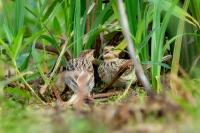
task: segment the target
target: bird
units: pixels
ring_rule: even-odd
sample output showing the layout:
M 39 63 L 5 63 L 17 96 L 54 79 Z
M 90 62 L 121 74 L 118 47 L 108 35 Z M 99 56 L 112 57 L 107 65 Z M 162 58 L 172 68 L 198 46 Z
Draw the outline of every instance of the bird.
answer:
M 114 46 L 105 46 L 103 50 L 103 62 L 99 64 L 98 71 L 99 76 L 104 83 L 108 85 L 113 79 L 121 67 L 125 64 L 131 62 L 131 66 L 124 72 L 112 86 L 115 87 L 127 87 L 127 86 L 129 83 L 129 81 L 133 80 L 132 83 L 135 83 L 137 79 L 135 74 L 135 70 L 132 61 L 129 59 L 119 59 L 119 52 L 117 52 L 114 48 Z
M 76 98 L 77 100 L 77 94 L 80 92 L 86 93 L 84 95 L 90 96 L 90 92 L 91 92 L 95 84 L 94 81 L 94 71 L 92 62 L 94 59 L 94 55 L 93 57 L 94 50 L 84 50 L 86 51 L 82 52 L 78 58 L 76 58 L 69 60 L 67 65 L 64 77 L 65 83 L 69 88 L 73 90 L 74 94 L 71 99 L 72 100 L 68 100 L 72 102 L 69 103 L 74 103 L 71 101 L 75 101 Z

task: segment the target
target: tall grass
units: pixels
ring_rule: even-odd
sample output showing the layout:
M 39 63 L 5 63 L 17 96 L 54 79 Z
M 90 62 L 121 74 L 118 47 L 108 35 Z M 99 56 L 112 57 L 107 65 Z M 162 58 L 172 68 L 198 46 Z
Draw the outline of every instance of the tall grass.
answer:
M 0 0 L 0 69 L 0 100 L 0 114 L 1 110 L 3 90 L 8 89 L 8 92 L 16 98 L 21 97 L 27 98 L 27 95 L 21 91 L 19 91 L 21 86 L 13 87 L 8 87 L 9 84 L 15 81 L 17 85 L 24 85 L 35 97 L 39 98 L 35 91 L 40 88 L 28 83 L 33 80 L 40 79 L 44 80 L 44 86 L 51 88 L 53 84 L 53 80 L 60 64 L 65 66 L 67 62 L 63 56 L 66 49 L 70 51 L 73 58 L 77 58 L 82 50 L 93 48 L 98 37 L 103 34 L 105 44 L 110 40 L 115 32 L 122 31 L 119 21 L 121 17 L 118 9 L 117 0 L 110 0 L 107 4 L 105 0 Z M 131 38 L 134 43 L 134 47 L 138 58 L 140 62 L 148 62 L 151 66 L 149 79 L 156 92 L 161 92 L 164 87 L 161 83 L 161 77 L 164 72 L 162 67 L 167 65 L 162 65 L 162 58 L 167 54 L 173 54 L 171 69 L 171 87 L 177 95 L 175 97 L 178 103 L 195 118 L 200 117 L 199 109 L 200 111 L 199 84 L 199 58 L 200 46 L 199 21 L 200 23 L 200 0 L 124 0 L 124 5 L 128 19 L 129 29 L 131 33 Z M 55 48 L 60 54 L 49 54 L 45 48 L 39 50 L 35 47 L 37 43 Z M 13 118 L 18 118 L 15 112 L 11 112 L 11 117 L 3 117 L 0 121 L 7 123 L 12 122 Z M 187 64 L 191 73 L 188 75 L 182 72 L 183 77 L 179 78 L 179 73 L 180 67 L 186 68 Z M 11 100 L 6 104 L 11 108 L 19 109 L 19 104 Z M 117 47 L 124 50 L 127 46 L 127 43 L 124 38 Z M 5 68 L 9 69 L 14 67 L 15 73 L 6 73 Z M 196 59 L 192 68 L 189 67 L 195 58 Z M 23 127 L 28 127 L 27 123 L 23 121 Z M 19 123 L 17 119 L 14 124 Z M 188 42 L 188 37 L 192 41 Z M 66 43 L 62 43 L 63 38 Z M 197 120 L 197 127 L 199 121 Z
M 154 62 L 161 62 L 163 55 L 162 51 L 163 51 L 164 40 L 166 28 L 172 14 L 173 10 L 176 5 L 178 1 L 174 1 L 171 5 L 171 6 L 168 11 L 164 17 L 163 22 L 161 19 L 161 15 L 162 11 L 161 4 L 165 4 L 161 2 L 163 1 L 158 1 L 154 2 L 154 7 L 153 11 L 155 12 L 153 16 L 153 25 L 152 29 L 159 28 L 153 34 L 151 42 L 151 61 Z M 152 82 L 152 86 L 157 89 L 157 93 L 158 92 L 161 90 L 160 77 L 161 66 L 154 64 L 152 65 L 151 74 Z
M 80 19 L 81 21 L 81 0 L 75 0 L 75 9 L 74 14 L 75 12 L 74 19 L 74 41 L 76 41 L 76 42 L 73 48 L 74 51 L 73 52 L 75 56 L 75 57 L 79 57 L 78 56 L 80 53 L 82 49 L 82 45 L 81 34 L 81 27 L 84 26 L 82 27 L 86 26 L 84 25 L 85 26 L 81 25 Z
M 173 57 L 171 70 L 171 74 L 177 75 L 178 74 L 179 64 L 181 50 L 182 38 L 181 36 L 180 38 L 178 38 L 175 42 L 174 50 L 173 53 Z M 177 34 L 181 34 L 185 32 L 184 31 L 185 27 L 184 29 L 185 24 L 183 20 L 180 20 L 179 24 L 178 25 Z M 189 0 L 185 1 L 183 8 L 186 12 L 187 10 L 189 5 L 189 1 L 187 1 Z M 174 88 L 175 88 L 174 85 L 175 87 L 173 80 L 171 80 L 171 87 Z M 176 93 L 178 92 L 174 90 L 174 93 Z
M 21 71 L 30 69 L 29 63 L 31 58 L 36 63 L 34 71 L 42 77 L 45 82 L 49 81 L 46 75 L 45 77 L 44 67 L 48 67 L 48 71 L 53 68 L 53 64 L 55 63 L 55 57 L 50 57 L 46 51 L 38 51 L 35 47 L 35 43 L 40 42 L 45 46 L 49 45 L 55 48 L 61 53 L 61 44 L 60 37 L 65 38 L 68 42 L 67 46 L 70 50 L 74 58 L 79 56 L 80 52 L 85 49 L 92 48 L 96 40 L 100 33 L 104 33 L 107 37 L 117 30 L 119 30 L 119 13 L 117 9 L 117 4 L 115 0 L 112 0 L 106 4 L 101 1 L 103 0 L 91 0 L 87 1 L 79 0 L 40 0 L 36 1 L 32 0 L 26 1 L 22 0 L 8 1 L 3 0 L 3 3 L 1 17 L 3 21 L 3 25 L 0 30 L 4 32 L 3 36 L 1 36 L 1 42 L 3 49 L 6 49 L 6 53 L 12 61 L 13 64 Z M 161 63 L 163 56 L 167 53 L 166 48 L 171 41 L 175 36 L 180 40 L 175 42 L 174 55 L 172 69 L 172 73 L 178 73 L 173 71 L 178 64 L 181 57 L 179 56 L 181 48 L 180 46 L 181 42 L 181 38 L 184 39 L 183 36 L 179 37 L 179 34 L 184 34 L 184 25 L 179 24 L 178 29 L 175 29 L 177 33 L 172 35 L 166 31 L 172 26 L 169 23 L 173 16 L 179 19 L 183 22 L 189 24 L 195 29 L 199 28 L 199 15 L 198 11 L 200 2 L 193 0 L 189 2 L 189 8 L 191 15 L 185 9 L 181 7 L 181 1 L 177 0 L 171 1 L 167 0 L 151 0 L 147 1 L 141 0 L 125 0 L 124 4 L 126 8 L 132 39 L 134 42 L 137 54 L 141 62 L 148 62 L 152 64 L 151 71 L 150 80 L 154 89 L 158 92 L 162 90 L 160 79 L 162 67 Z M 195 36 L 195 43 L 198 44 L 199 40 L 199 36 Z M 127 45 L 124 40 L 120 43 L 123 44 L 123 49 Z M 198 29 L 194 32 L 198 35 Z M 166 37 L 171 37 L 167 40 L 165 40 Z M 60 61 L 65 64 L 64 60 Z M 199 45 L 195 46 L 199 49 Z
M 145 62 L 148 61 L 152 64 L 151 71 L 151 80 L 153 88 L 158 92 L 160 92 L 162 88 L 160 81 L 161 69 L 161 65 L 162 59 L 166 52 L 164 48 L 166 44 L 165 39 L 166 35 L 166 31 L 168 27 L 171 17 L 174 16 L 182 20 L 194 25 L 199 26 L 198 22 L 186 12 L 185 10 L 176 5 L 180 2 L 177 0 L 171 2 L 169 1 L 159 0 L 149 0 L 148 3 L 144 1 L 139 1 L 137 0 L 133 1 L 125 0 L 124 5 L 125 3 L 127 15 L 128 17 L 130 30 L 132 35 L 132 38 L 135 43 L 136 51 L 140 58 L 141 62 Z M 113 11 L 114 9 L 116 15 L 120 15 L 115 11 L 115 1 L 111 1 L 113 2 Z M 151 32 L 149 32 L 150 27 L 151 28 Z M 149 52 L 149 49 L 151 49 L 151 52 Z M 151 42 L 148 41 L 151 39 Z
M 113 12 L 112 11 L 111 4 L 104 5 L 101 0 L 95 0 L 97 1 L 90 0 L 88 5 L 86 1 L 78 0 L 43 0 L 33 1 L 35 0 L 23 1 L 18 0 L 14 1 L 3 1 L 3 10 L 4 12 L 2 17 L 4 24 L 2 29 L 6 35 L 1 37 L 1 46 L 6 50 L 6 54 L 11 58 L 13 64 L 17 71 L 26 71 L 31 69 L 35 73 L 31 76 L 26 76 L 26 80 L 25 79 L 23 79 L 34 94 L 33 88 L 25 81 L 30 80 L 37 76 L 43 77 L 42 78 L 45 83 L 45 87 L 51 84 L 52 76 L 48 78 L 46 74 L 53 68 L 54 68 L 53 72 L 55 72 L 54 63 L 58 66 L 61 62 L 66 65 L 67 61 L 63 63 L 62 57 L 57 63 L 55 57 L 50 56 L 45 50 L 37 50 L 35 46 L 36 42 L 41 42 L 44 46 L 49 45 L 61 52 L 64 52 L 61 46 L 60 37 L 65 38 L 66 40 L 68 49 L 70 50 L 74 58 L 79 56 L 80 52 L 85 49 L 92 48 L 97 37 L 104 29 L 102 25 L 110 18 Z M 35 64 L 31 66 L 29 64 L 31 60 Z M 88 31 L 86 30 L 86 26 L 90 27 Z M 10 14 L 12 10 L 13 14 Z

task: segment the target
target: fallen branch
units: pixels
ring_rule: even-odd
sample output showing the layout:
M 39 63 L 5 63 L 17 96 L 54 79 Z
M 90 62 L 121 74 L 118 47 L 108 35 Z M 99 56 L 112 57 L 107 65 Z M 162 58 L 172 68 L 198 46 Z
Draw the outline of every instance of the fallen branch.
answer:
M 105 88 L 103 91 L 103 92 L 107 92 L 112 85 L 119 79 L 122 74 L 132 66 L 132 64 L 131 60 L 129 61 L 128 61 L 122 65 L 118 71 L 115 76 L 111 81 Z
M 122 93 L 122 91 L 115 91 L 113 92 L 109 92 L 97 94 L 93 94 L 92 97 L 94 99 L 107 98 L 109 97 L 118 95 Z
M 51 46 L 44 46 L 44 45 L 40 43 L 36 43 L 35 48 L 43 50 L 44 48 L 45 50 L 46 51 L 52 53 L 54 53 L 58 55 L 61 53 L 55 48 Z M 66 50 L 66 52 L 64 54 L 65 58 L 68 60 L 72 59 L 71 58 L 71 57 L 70 53 Z

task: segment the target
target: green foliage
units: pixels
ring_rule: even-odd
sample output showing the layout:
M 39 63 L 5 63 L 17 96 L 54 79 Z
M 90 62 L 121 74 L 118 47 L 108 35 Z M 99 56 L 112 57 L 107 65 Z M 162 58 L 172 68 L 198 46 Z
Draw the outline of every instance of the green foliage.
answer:
M 25 2 L 24 0 L 17 0 L 15 1 L 3 1 L 1 17 L 3 20 L 3 26 L 0 31 L 4 31 L 5 35 L 0 38 L 1 46 L 12 61 L 13 65 L 22 71 L 28 69 L 28 65 L 32 55 L 34 62 L 38 62 L 37 60 L 43 60 L 38 52 L 35 48 L 36 42 L 41 42 L 45 45 L 51 45 L 59 51 L 61 51 L 60 44 L 60 37 L 62 36 L 68 40 L 68 47 L 74 57 L 78 57 L 81 51 L 85 49 L 92 48 L 96 39 L 102 32 L 109 36 L 118 29 L 119 24 L 111 24 L 115 21 L 119 19 L 116 1 L 113 0 L 105 5 L 101 0 L 92 1 L 70 0 L 40 0 L 36 1 L 30 0 Z M 129 27 L 131 32 L 132 38 L 135 43 L 135 48 L 141 62 L 149 62 L 153 64 L 151 68 L 151 77 L 152 85 L 157 91 L 161 90 L 160 82 L 161 64 L 162 57 L 166 54 L 169 43 L 165 40 L 168 30 L 171 26 L 170 22 L 173 16 L 198 28 L 199 28 L 199 15 L 198 11 L 199 5 L 198 1 L 190 1 L 189 6 L 189 10 L 191 11 L 191 15 L 185 10 L 179 6 L 181 2 L 177 0 L 172 1 L 168 0 L 148 0 L 150 1 L 137 0 L 133 1 L 125 0 L 125 5 L 129 23 Z M 44 80 L 47 80 L 43 71 L 42 64 L 36 63 L 36 73 L 40 73 Z M 177 36 L 176 34 L 172 34 L 166 37 L 171 37 L 170 40 Z M 195 43 L 198 43 L 199 37 L 195 36 Z M 41 51 L 45 57 L 48 53 L 44 51 Z M 178 64 L 181 57 L 177 57 L 177 61 L 176 66 Z M 180 52 L 181 47 L 174 49 Z M 178 34 L 184 34 L 184 31 L 176 33 Z M 123 50 L 127 43 L 123 43 Z M 52 68 L 54 66 L 48 66 L 48 68 Z M 180 29 L 184 29 L 183 25 Z M 178 29 L 173 31 L 177 32 Z M 178 38 L 180 39 L 185 37 Z
M 165 33 L 167 26 L 168 23 L 171 15 L 175 6 L 178 1 L 174 1 L 170 8 L 166 14 L 163 20 L 163 22 L 161 22 L 161 13 L 162 9 L 161 6 L 162 2 L 160 1 L 158 1 L 154 3 L 154 13 L 155 11 L 153 18 L 153 26 L 152 28 L 154 29 L 158 27 L 158 31 L 157 29 L 153 34 L 152 39 L 151 45 L 152 43 L 151 50 L 151 55 L 152 53 L 151 60 L 154 62 L 161 62 L 162 57 L 163 55 L 162 51 L 163 47 Z M 152 75 L 152 84 L 154 88 L 157 88 L 157 91 L 160 91 L 161 87 L 159 86 L 160 84 L 160 74 L 161 66 L 157 65 L 152 65 L 151 73 Z
M 5 35 L 1 37 L 1 46 L 12 61 L 13 65 L 20 70 L 30 69 L 28 65 L 32 57 L 35 63 L 38 59 L 43 60 L 35 47 L 36 42 L 42 42 L 44 46 L 51 45 L 59 51 L 61 51 L 60 44 L 61 46 L 60 39 L 61 36 L 67 39 L 68 43 L 68 47 L 74 57 L 78 57 L 81 51 L 85 49 L 92 48 L 96 39 L 102 32 L 109 36 L 118 29 L 119 24 L 112 24 L 119 19 L 119 14 L 117 11 L 117 5 L 116 1 L 112 0 L 109 3 L 105 4 L 100 0 L 93 1 L 69 0 L 40 0 L 36 1 L 30 0 L 25 2 L 24 0 L 10 1 L 3 1 L 3 13 L 1 13 L 1 18 L 3 18 L 3 26 L 0 31 L 4 31 Z M 170 27 L 170 23 L 172 16 L 190 24 L 199 29 L 198 1 L 191 1 L 189 4 L 189 10 L 191 11 L 191 15 L 185 10 L 179 6 L 181 2 L 177 0 L 172 1 L 168 0 L 148 0 L 150 1 L 136 0 L 134 1 L 126 0 L 124 1 L 129 22 L 129 26 L 136 50 L 137 53 L 141 62 L 149 62 L 153 64 L 151 68 L 151 77 L 152 85 L 157 91 L 161 91 L 160 80 L 160 76 L 162 68 L 160 64 L 163 56 L 167 53 L 169 43 L 164 39 L 170 36 L 169 40 L 179 35 L 173 34 L 166 36 Z M 35 71 L 43 77 L 43 80 L 47 80 L 43 71 L 42 65 L 37 62 Z M 49 54 L 45 51 L 41 51 L 45 57 Z M 196 44 L 199 38 L 197 35 L 195 39 Z M 179 32 L 176 34 L 184 34 L 184 32 Z M 127 44 L 125 42 L 123 48 L 123 50 Z M 50 70 L 53 66 L 48 65 Z M 180 54 L 181 47 L 179 47 L 179 52 Z M 180 29 L 184 29 L 183 25 Z M 177 28 L 174 32 L 177 32 Z M 47 64 L 51 64 L 48 61 Z
M 105 44 L 112 39 L 115 33 L 121 30 L 119 19 L 120 18 L 118 10 L 117 0 L 111 0 L 107 4 L 102 0 L 0 0 L 0 62 L 0 68 L 3 70 L 0 73 L 0 96 L 3 96 L 3 89 L 8 89 L 8 93 L 12 96 L 6 103 L 8 109 L 17 108 L 17 117 L 12 111 L 3 119 L 0 122 L 4 121 L 3 128 L 12 132 L 16 131 L 21 132 L 23 128 L 28 126 L 24 120 L 20 129 L 17 129 L 14 124 L 8 122 L 14 119 L 15 125 L 20 117 L 27 117 L 26 112 L 20 112 L 21 104 L 15 99 L 29 99 L 30 96 L 27 90 L 25 92 L 17 87 L 9 88 L 8 84 L 15 82 L 21 84 L 25 84 L 32 94 L 36 95 L 34 90 L 38 90 L 26 82 L 42 78 L 45 84 L 51 85 L 51 78 L 47 74 L 58 64 L 66 65 L 66 61 L 62 55 L 65 50 L 61 48 L 62 42 L 61 38 L 67 42 L 67 47 L 74 58 L 78 57 L 82 50 L 93 48 L 98 37 L 103 34 Z M 200 0 L 187 0 L 183 1 L 177 0 L 124 0 L 132 39 L 134 43 L 137 55 L 141 63 L 151 65 L 150 74 L 148 76 L 153 88 L 157 92 L 161 92 L 164 87 L 161 83 L 161 77 L 164 72 L 171 68 L 171 74 L 178 75 L 179 65 L 184 68 L 186 72 L 190 71 L 190 75 L 196 74 L 194 78 L 188 79 L 181 81 L 192 85 L 189 86 L 184 83 L 185 88 L 189 88 L 188 92 L 192 92 L 198 104 L 200 103 L 198 98 L 199 92 L 196 94 L 193 93 L 198 90 L 197 84 L 199 84 L 198 73 L 191 71 L 200 66 L 191 67 L 191 65 L 199 54 L 200 48 L 200 36 L 199 32 L 200 24 Z M 73 118 L 72 123 L 77 123 L 77 126 L 71 125 L 70 132 L 90 132 L 92 129 L 89 122 L 81 119 L 75 120 Z M 44 49 L 39 50 L 36 47 L 38 43 L 44 46 L 50 46 L 56 49 L 60 56 L 57 63 L 58 54 L 50 54 Z M 195 107 L 196 112 L 192 112 L 193 107 L 186 102 L 179 99 L 182 106 L 195 116 L 199 116 L 199 108 Z M 5 78 L 6 71 L 4 64 L 9 64 L 15 71 L 14 76 Z M 172 64 L 168 64 L 162 63 L 162 58 L 168 54 L 173 54 Z M 126 40 L 122 40 L 116 48 L 120 52 L 125 49 L 127 45 Z M 24 131 L 28 131 L 27 127 Z M 87 129 L 84 128 L 86 125 Z
M 81 0 L 74 0 L 76 1 L 75 4 L 75 9 L 74 14 L 75 12 L 74 19 L 74 39 L 76 42 L 74 45 L 73 50 L 74 50 L 73 52 L 75 57 L 78 57 L 80 53 L 82 50 L 82 42 L 81 31 L 81 27 L 85 27 L 85 25 L 82 25 L 81 22 Z

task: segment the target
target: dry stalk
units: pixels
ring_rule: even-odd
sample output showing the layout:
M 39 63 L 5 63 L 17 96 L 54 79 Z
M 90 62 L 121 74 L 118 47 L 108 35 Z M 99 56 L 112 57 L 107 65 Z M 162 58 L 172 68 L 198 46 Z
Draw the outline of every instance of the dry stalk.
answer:
M 152 92 L 151 86 L 146 76 L 145 77 L 144 71 L 142 67 L 142 66 L 137 59 L 136 52 L 135 54 L 134 44 L 130 35 L 129 27 L 128 24 L 128 20 L 126 15 L 124 6 L 123 1 L 124 0 L 118 0 L 118 8 L 120 15 L 120 19 L 123 33 L 126 40 L 127 40 L 129 53 L 131 58 L 133 61 L 135 67 L 136 73 L 136 77 L 137 75 L 138 80 L 140 80 L 146 91 L 149 95 L 153 95 L 153 90 Z

